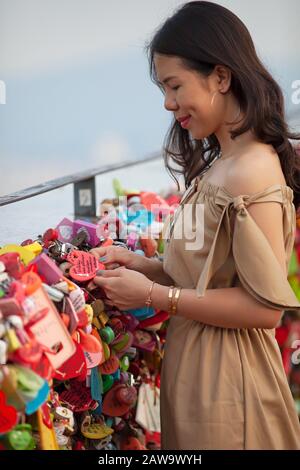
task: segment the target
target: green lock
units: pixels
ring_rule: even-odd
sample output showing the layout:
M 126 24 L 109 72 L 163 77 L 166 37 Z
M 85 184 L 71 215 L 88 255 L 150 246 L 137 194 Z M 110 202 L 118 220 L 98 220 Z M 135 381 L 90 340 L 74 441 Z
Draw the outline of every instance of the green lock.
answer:
M 102 376 L 103 386 L 103 393 L 106 393 L 112 387 L 114 383 L 114 379 L 112 375 L 104 375 Z
M 100 330 L 100 336 L 103 341 L 108 344 L 109 344 L 114 340 L 115 336 L 113 330 L 108 325 Z
M 124 355 L 120 361 L 120 367 L 122 372 L 126 372 L 129 369 L 130 363 L 128 356 Z
M 30 424 L 19 424 L 11 431 L 7 435 L 8 445 L 10 449 L 15 450 L 32 450 L 36 448 L 35 442 L 31 433 L 32 428 Z

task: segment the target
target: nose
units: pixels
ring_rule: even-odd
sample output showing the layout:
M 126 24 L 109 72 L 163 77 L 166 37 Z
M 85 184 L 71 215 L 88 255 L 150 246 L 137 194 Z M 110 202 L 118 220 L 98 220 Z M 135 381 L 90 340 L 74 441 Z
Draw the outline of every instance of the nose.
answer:
M 173 111 L 177 110 L 178 106 L 174 97 L 172 98 L 171 96 L 165 95 L 164 105 L 165 109 L 169 111 Z

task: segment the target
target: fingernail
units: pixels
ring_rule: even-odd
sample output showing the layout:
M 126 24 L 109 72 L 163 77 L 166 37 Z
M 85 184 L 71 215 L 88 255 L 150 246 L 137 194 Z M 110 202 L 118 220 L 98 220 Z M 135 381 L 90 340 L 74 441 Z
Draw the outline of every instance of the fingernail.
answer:
M 96 273 L 97 276 L 102 276 L 104 271 L 105 270 L 98 270 Z
M 99 260 L 101 262 L 107 261 L 106 260 L 106 256 L 102 256 L 104 257 L 100 257 Z

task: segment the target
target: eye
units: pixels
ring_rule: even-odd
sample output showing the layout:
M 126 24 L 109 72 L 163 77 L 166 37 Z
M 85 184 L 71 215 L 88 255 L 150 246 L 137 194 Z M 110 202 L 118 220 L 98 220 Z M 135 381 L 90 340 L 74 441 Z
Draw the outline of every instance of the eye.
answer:
M 173 87 L 172 90 L 176 90 L 181 86 L 175 86 L 177 87 Z

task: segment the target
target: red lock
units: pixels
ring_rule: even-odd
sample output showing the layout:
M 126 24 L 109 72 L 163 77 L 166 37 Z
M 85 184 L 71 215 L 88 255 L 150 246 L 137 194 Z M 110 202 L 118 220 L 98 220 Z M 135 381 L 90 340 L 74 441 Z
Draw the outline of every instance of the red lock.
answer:
M 5 269 L 8 274 L 12 277 L 16 279 L 20 279 L 25 270 L 25 267 L 21 261 L 20 256 L 20 254 L 16 252 L 9 252 L 11 253 L 6 253 L 2 255 L 0 255 L 0 261 L 5 265 Z
M 48 248 L 52 242 L 58 239 L 58 234 L 57 230 L 51 228 L 47 230 L 46 231 L 42 236 L 42 240 L 45 248 Z
M 70 268 L 69 275 L 77 281 L 82 282 L 90 281 L 95 277 L 98 270 L 104 270 L 105 268 L 104 264 L 99 262 L 95 256 L 90 253 L 84 252 L 79 250 L 75 250 L 67 255 L 67 261 L 74 265 Z

